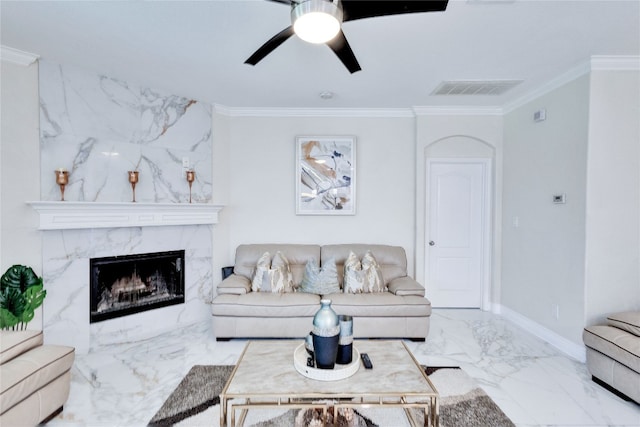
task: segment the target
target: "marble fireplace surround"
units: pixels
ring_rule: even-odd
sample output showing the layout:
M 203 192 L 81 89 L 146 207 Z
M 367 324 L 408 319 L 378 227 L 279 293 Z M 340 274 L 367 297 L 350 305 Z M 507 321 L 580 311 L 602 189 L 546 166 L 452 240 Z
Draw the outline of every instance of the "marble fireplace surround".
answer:
M 212 232 L 222 206 L 210 204 L 70 202 L 37 201 L 28 203 L 39 215 L 39 228 L 42 232 L 43 252 L 43 277 L 47 294 L 43 308 L 43 328 L 46 342 L 74 346 L 78 353 L 89 353 L 105 345 L 142 340 L 178 328 L 210 319 L 209 303 L 212 296 Z M 185 303 L 134 314 L 93 324 L 89 324 L 90 272 L 90 258 L 185 249 Z

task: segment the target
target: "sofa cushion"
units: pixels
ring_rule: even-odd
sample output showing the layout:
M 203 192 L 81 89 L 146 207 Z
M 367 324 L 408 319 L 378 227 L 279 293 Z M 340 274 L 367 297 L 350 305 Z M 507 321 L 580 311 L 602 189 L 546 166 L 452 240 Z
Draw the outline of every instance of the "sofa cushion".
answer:
M 42 331 L 27 330 L 21 331 L 12 331 L 0 330 L 0 364 L 4 364 L 15 357 L 31 349 L 43 344 L 43 336 Z
M 367 251 L 371 251 L 380 266 L 385 283 L 385 286 L 392 280 L 399 277 L 407 276 L 407 264 L 406 253 L 402 247 L 397 246 L 366 244 L 339 244 L 335 245 L 325 245 L 321 247 L 320 265 L 324 265 L 324 261 L 334 257 L 336 263 L 339 279 L 339 283 L 343 284 L 344 263 L 352 250 L 359 258 L 363 258 Z
M 603 325 L 595 325 L 584 328 L 583 335 L 583 340 L 586 346 L 606 355 L 640 374 L 640 339 L 636 336 L 626 331 L 611 326 Z
M 214 316 L 245 317 L 272 317 L 276 318 L 285 317 L 313 317 L 320 307 L 320 296 L 313 294 L 297 292 L 291 293 L 254 293 L 252 292 L 245 295 L 219 295 L 212 301 L 212 312 Z M 255 326 L 259 328 L 260 324 Z
M 608 324 L 617 328 L 624 330 L 633 334 L 636 336 L 640 337 L 640 311 L 636 311 L 634 312 L 624 312 L 612 314 L 607 317 Z
M 362 317 L 409 317 L 430 316 L 431 312 L 431 306 L 428 300 L 419 296 L 406 296 L 400 297 L 387 292 L 353 294 L 341 292 L 322 296 L 332 301 L 331 306 L 338 315 L 348 315 Z M 356 324 L 353 328 L 357 328 Z
M 319 267 L 314 260 L 308 261 L 299 291 L 304 293 L 323 294 L 331 293 L 340 291 L 340 287 L 338 281 L 338 276 L 336 268 L 335 260 L 329 258 L 322 267 Z
M 70 347 L 53 345 L 40 345 L 0 366 L 0 376 L 2 380 L 0 384 L 0 413 L 3 413 L 31 394 L 71 369 L 74 359 L 74 349 Z
M 293 277 L 294 285 L 296 288 L 301 283 L 305 267 L 308 260 L 313 259 L 320 260 L 320 245 L 288 244 L 244 244 L 237 247 L 235 256 L 234 273 L 237 275 L 243 276 L 250 280 L 252 279 L 254 269 L 259 258 L 266 252 L 274 254 L 279 250 L 287 257 Z

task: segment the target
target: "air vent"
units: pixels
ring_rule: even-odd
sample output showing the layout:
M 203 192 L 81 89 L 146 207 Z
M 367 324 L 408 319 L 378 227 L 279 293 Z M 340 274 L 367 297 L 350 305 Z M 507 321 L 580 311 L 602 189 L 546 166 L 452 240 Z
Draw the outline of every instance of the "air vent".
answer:
M 522 82 L 522 80 L 489 80 L 485 81 L 475 80 L 473 81 L 444 81 L 440 83 L 430 95 L 501 95 Z

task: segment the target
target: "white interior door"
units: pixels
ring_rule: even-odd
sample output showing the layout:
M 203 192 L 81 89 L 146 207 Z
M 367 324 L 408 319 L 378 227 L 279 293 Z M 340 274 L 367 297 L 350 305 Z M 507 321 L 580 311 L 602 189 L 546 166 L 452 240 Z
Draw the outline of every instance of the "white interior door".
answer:
M 482 308 L 484 290 L 488 285 L 487 274 L 489 223 L 488 205 L 490 174 L 490 159 L 445 160 L 432 158 L 428 162 L 427 185 L 428 218 L 426 245 L 427 263 L 426 261 L 427 295 L 434 307 Z

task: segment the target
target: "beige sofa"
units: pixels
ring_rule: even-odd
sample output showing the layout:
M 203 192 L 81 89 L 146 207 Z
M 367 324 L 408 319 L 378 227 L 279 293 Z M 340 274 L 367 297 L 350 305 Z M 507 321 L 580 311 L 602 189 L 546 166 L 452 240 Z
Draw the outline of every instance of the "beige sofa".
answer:
M 33 426 L 50 419 L 60 412 L 69 395 L 70 387 L 70 370 L 75 357 L 74 348 L 54 345 L 43 345 L 43 335 L 41 331 L 25 330 L 27 331 L 0 331 L 0 426 Z
M 355 244 L 320 245 L 286 244 L 251 244 L 239 246 L 236 251 L 233 273 L 217 286 L 217 295 L 212 301 L 213 331 L 218 340 L 242 337 L 300 338 L 306 336 L 312 328 L 312 318 L 320 306 L 320 299 L 324 297 L 332 300 L 332 307 L 337 313 L 354 316 L 354 337 L 359 338 L 406 338 L 422 341 L 428 336 L 431 305 L 425 294 L 424 287 L 407 275 L 407 262 L 405 250 L 399 246 Z M 340 284 L 342 280 L 345 261 L 351 250 L 361 259 L 369 249 L 380 265 L 387 292 L 350 294 L 344 292 L 321 295 L 299 292 L 285 293 L 251 292 L 251 281 L 257 261 L 264 252 L 272 254 L 281 251 L 289 261 L 295 286 L 300 286 L 307 262 L 314 259 L 321 265 L 331 258 L 335 258 Z
M 585 328 L 583 332 L 583 339 L 587 352 L 587 366 L 592 376 L 593 380 L 623 398 L 631 399 L 640 404 L 640 311 L 635 312 L 625 312 L 609 315 L 605 325 L 595 325 Z

